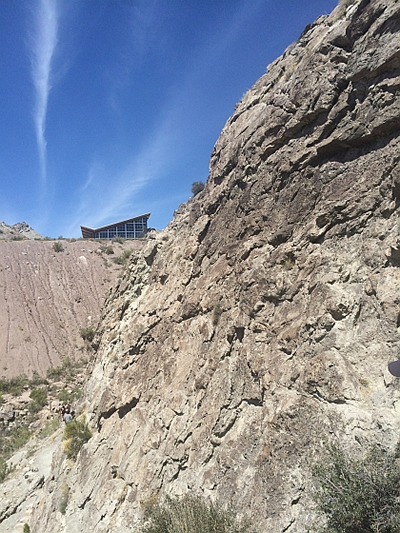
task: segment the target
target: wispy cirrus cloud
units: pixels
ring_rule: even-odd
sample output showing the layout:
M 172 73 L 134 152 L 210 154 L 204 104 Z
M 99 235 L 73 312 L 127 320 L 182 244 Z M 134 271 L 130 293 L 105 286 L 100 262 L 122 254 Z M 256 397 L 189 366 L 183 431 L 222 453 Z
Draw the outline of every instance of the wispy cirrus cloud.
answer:
M 52 63 L 58 40 L 58 20 L 59 16 L 58 11 L 57 0 L 37 0 L 34 13 L 34 19 L 33 30 L 30 37 L 31 74 L 35 92 L 35 102 L 33 114 L 40 164 L 42 185 L 45 185 L 47 176 L 46 161 L 46 146 L 47 144 L 45 134 L 48 103 L 50 93 L 52 85 Z
M 92 163 L 85 181 L 77 192 L 79 202 L 73 215 L 73 219 L 61 230 L 65 234 L 78 236 L 80 224 L 96 227 L 142 213 L 151 210 L 149 206 L 150 202 L 145 191 L 161 178 L 163 174 L 169 168 L 176 138 L 174 134 L 168 133 L 171 129 L 171 122 L 172 117 L 166 114 L 149 137 L 148 141 L 138 153 L 124 161 L 119 169 L 112 169 L 105 161 L 97 160 Z

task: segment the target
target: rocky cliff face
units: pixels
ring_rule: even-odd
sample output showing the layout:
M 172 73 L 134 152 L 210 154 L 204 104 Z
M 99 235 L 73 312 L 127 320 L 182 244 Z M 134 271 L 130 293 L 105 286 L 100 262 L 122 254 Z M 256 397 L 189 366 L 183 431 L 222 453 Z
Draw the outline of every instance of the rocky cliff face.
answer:
M 96 327 L 105 298 L 121 271 L 121 266 L 114 263 L 111 258 L 119 256 L 127 248 L 141 246 L 140 242 L 113 243 L 111 247 L 113 251 L 113 255 L 105 253 L 107 246 L 93 241 L 59 241 L 59 252 L 54 249 L 54 241 L 21 240 L 17 242 L 6 240 L 0 243 L 0 376 L 10 377 L 26 373 L 31 375 L 33 371 L 43 374 L 49 367 L 58 366 L 67 356 L 73 360 L 87 357 L 86 345 L 80 334 L 80 328 Z
M 0 240 L 9 240 L 30 239 L 30 240 L 37 239 L 42 239 L 43 237 L 38 233 L 30 226 L 25 222 L 17 223 L 11 226 L 6 224 L 5 222 L 0 222 Z
M 34 532 L 131 532 L 140 512 L 140 502 L 156 494 L 179 494 L 191 491 L 233 502 L 243 512 L 256 517 L 262 531 L 303 533 L 312 522 L 310 468 L 329 440 L 336 439 L 356 449 L 365 438 L 394 443 L 400 432 L 400 384 L 387 373 L 387 362 L 397 357 L 400 344 L 400 240 L 398 210 L 400 195 L 400 2 L 396 0 L 358 0 L 345 9 L 343 1 L 330 17 L 321 17 L 276 61 L 245 96 L 226 125 L 213 151 L 207 188 L 179 209 L 171 225 L 131 259 L 130 267 L 106 303 L 97 340 L 97 360 L 85 390 L 84 408 L 95 433 L 72 466 L 65 461 L 60 448 L 54 459 L 53 472 L 44 485 L 45 496 L 37 502 L 30 525 Z M 58 511 L 63 487 L 70 490 L 65 516 Z

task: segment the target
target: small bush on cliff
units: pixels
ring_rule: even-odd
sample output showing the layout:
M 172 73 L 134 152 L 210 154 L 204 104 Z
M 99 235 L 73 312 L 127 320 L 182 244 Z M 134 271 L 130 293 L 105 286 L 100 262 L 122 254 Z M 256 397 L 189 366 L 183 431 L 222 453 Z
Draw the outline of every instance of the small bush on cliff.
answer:
M 83 340 L 90 342 L 93 340 L 95 333 L 94 329 L 91 327 L 87 327 L 85 328 L 81 328 L 80 330 L 80 334 Z
M 130 257 L 133 251 L 132 249 L 125 249 L 122 254 L 119 256 L 112 258 L 112 261 L 117 264 L 126 266 L 125 265 L 127 264 Z
M 200 181 L 195 181 L 197 182 L 193 182 L 191 187 L 191 191 L 193 195 L 194 196 L 201 192 L 205 187 L 205 186 L 204 182 Z
M 317 487 L 314 497 L 319 515 L 325 519 L 325 525 L 314 529 L 319 533 L 400 533 L 400 448 L 398 444 L 395 451 L 389 451 L 377 445 L 371 445 L 366 450 L 364 456 L 360 458 L 348 455 L 341 448 L 335 447 L 329 448 L 328 456 L 324 462 L 317 465 L 313 472 Z
M 104 245 L 100 247 L 102 253 L 105 253 L 106 255 L 110 255 L 114 254 L 114 250 L 112 246 L 106 246 Z
M 4 458 L 2 457 L 0 457 L 0 483 L 2 483 L 4 481 L 8 474 L 12 472 L 13 470 L 13 468 L 9 467 Z
M 249 523 L 238 519 L 232 509 L 225 508 L 220 505 L 205 501 L 203 498 L 192 496 L 185 496 L 180 498 L 167 498 L 164 503 L 153 501 L 144 506 L 144 525 L 140 528 L 138 533 L 255 533 L 255 529 L 251 527 Z
M 75 419 L 68 423 L 65 427 L 63 435 L 63 442 L 64 451 L 69 459 L 76 459 L 80 450 L 85 443 L 88 442 L 92 435 L 92 433 L 89 427 L 84 418 L 80 419 Z
M 64 251 L 64 248 L 62 243 L 57 241 L 53 243 L 53 250 L 56 252 L 60 252 Z
M 48 400 L 46 388 L 38 387 L 31 390 L 30 395 L 31 401 L 29 405 L 29 409 L 31 413 L 37 413 L 47 404 Z

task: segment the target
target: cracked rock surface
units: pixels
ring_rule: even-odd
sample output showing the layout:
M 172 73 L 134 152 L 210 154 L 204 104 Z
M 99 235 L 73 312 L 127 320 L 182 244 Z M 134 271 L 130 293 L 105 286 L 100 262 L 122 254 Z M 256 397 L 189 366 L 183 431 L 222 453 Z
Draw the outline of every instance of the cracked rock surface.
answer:
M 181 494 L 191 491 L 227 501 L 256 518 L 262 531 L 303 533 L 312 525 L 311 466 L 332 438 L 355 450 L 363 440 L 374 439 L 387 444 L 397 441 L 400 423 L 400 382 L 388 374 L 387 363 L 398 355 L 400 344 L 400 230 L 398 212 L 400 197 L 400 2 L 396 0 L 358 0 L 346 9 L 339 7 L 328 17 L 320 17 L 244 96 L 225 126 L 211 156 L 210 173 L 205 189 L 178 209 L 171 224 L 131 258 L 130 266 L 107 300 L 95 342 L 98 347 L 96 362 L 84 392 L 84 403 L 94 434 L 72 466 L 68 466 L 60 451 L 53 461 L 53 475 L 58 487 L 36 504 L 30 528 L 37 533 L 131 532 L 141 513 L 140 503 L 157 494 Z M 62 486 L 69 486 L 69 502 L 63 517 L 56 506 Z

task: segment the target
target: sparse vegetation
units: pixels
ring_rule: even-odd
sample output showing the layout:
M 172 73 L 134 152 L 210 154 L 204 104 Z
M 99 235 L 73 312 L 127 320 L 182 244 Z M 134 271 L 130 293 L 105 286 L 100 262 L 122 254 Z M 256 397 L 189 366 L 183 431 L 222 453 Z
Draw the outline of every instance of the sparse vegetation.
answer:
M 205 187 L 205 183 L 202 181 L 196 181 L 192 183 L 191 190 L 191 191 L 194 197 L 195 196 L 201 192 Z
M 57 241 L 53 243 L 53 250 L 56 252 L 63 252 L 64 250 L 63 244 L 60 242 Z
M 144 522 L 143 526 L 139 528 L 139 533 L 254 533 L 255 530 L 248 522 L 239 520 L 231 508 L 226 508 L 219 504 L 208 502 L 202 498 L 188 495 L 180 498 L 168 498 L 162 503 L 152 500 L 143 504 L 144 510 Z
M 110 255 L 114 254 L 114 250 L 112 246 L 106 246 L 104 245 L 100 247 L 101 251 L 101 252 L 107 254 L 105 255 Z
M 293 253 L 289 252 L 281 262 L 282 267 L 286 270 L 292 270 L 294 267 L 296 263 L 296 261 L 295 257 Z
M 29 441 L 34 432 L 29 429 L 31 423 L 39 419 L 37 413 L 48 404 L 48 401 L 56 398 L 65 403 L 72 403 L 81 396 L 82 386 L 76 381 L 76 377 L 82 367 L 86 365 L 86 361 L 79 361 L 73 362 L 67 357 L 60 367 L 49 369 L 46 378 L 41 377 L 38 373 L 34 373 L 32 378 L 28 379 L 25 375 L 0 380 L 0 395 L 6 403 L 5 395 L 21 396 L 23 392 L 30 390 L 30 402 L 27 409 L 19 407 L 14 413 L 15 407 L 11 407 L 10 412 L 11 419 L 0 423 L 0 471 L 1 469 L 1 461 L 5 461 Z M 44 427 L 37 428 L 39 438 L 45 438 L 53 433 L 61 425 L 58 417 L 47 421 Z M 48 382 L 62 380 L 70 385 L 64 389 L 64 385 Z M 5 412 L 9 411 L 6 406 Z
M 212 316 L 212 322 L 215 327 L 219 322 L 221 316 L 223 312 L 223 310 L 219 304 L 218 304 L 213 307 Z
M 40 387 L 31 389 L 30 395 L 31 401 L 29 405 L 29 411 L 32 413 L 37 413 L 46 405 L 48 401 L 47 394 L 47 389 Z
M 45 378 L 39 375 L 37 371 L 33 371 L 33 373 L 32 377 L 29 381 L 29 386 L 33 387 L 37 387 L 43 385 L 48 385 L 48 380 Z
M 20 241 L 25 240 L 25 237 L 21 235 L 13 235 L 11 238 L 12 241 Z
M 31 532 L 30 527 L 26 522 L 23 527 L 23 533 L 29 533 Z
M 10 467 L 8 465 L 3 457 L 0 457 L 0 483 L 2 483 L 8 475 L 8 474 L 12 472 L 13 469 Z
M 79 419 L 75 419 L 66 425 L 64 430 L 63 439 L 64 452 L 66 453 L 68 458 L 75 460 L 77 458 L 78 454 L 82 447 L 91 437 L 92 433 L 89 427 L 84 418 Z
M 79 399 L 82 393 L 82 387 L 81 387 L 77 385 L 71 389 L 66 390 L 62 390 L 61 392 L 57 394 L 57 399 L 62 403 L 72 403 Z
M 61 490 L 61 496 L 59 504 L 59 510 L 63 516 L 66 512 L 66 510 L 68 505 L 70 489 L 67 485 L 63 485 L 62 489 Z
M 63 360 L 62 365 L 55 367 L 47 369 L 47 380 L 52 380 L 54 381 L 62 379 L 66 379 L 67 381 L 71 381 L 76 375 L 82 367 L 83 368 L 88 362 L 84 360 L 73 361 L 68 357 Z
M 0 393 L 6 394 L 10 394 L 14 396 L 19 396 L 22 392 L 24 388 L 28 385 L 29 381 L 26 375 L 19 375 L 21 376 L 14 377 L 10 379 L 0 379 Z
M 58 429 L 60 425 L 60 421 L 57 417 L 53 419 L 48 421 L 38 435 L 39 439 L 44 439 L 51 435 Z
M 92 342 L 95 334 L 93 327 L 89 326 L 90 327 L 82 328 L 80 330 L 80 334 L 83 340 L 88 342 Z
M 314 468 L 313 474 L 316 482 L 316 490 L 314 496 L 318 513 L 326 523 L 313 529 L 319 533 L 400 533 L 400 448 L 399 443 L 393 452 L 375 444 L 367 447 L 362 457 L 350 455 L 337 446 L 331 446 L 328 450 L 328 456 Z
M 126 251 L 125 249 L 121 255 L 114 258 L 112 258 L 112 261 L 117 264 L 122 265 L 126 265 L 133 251 L 132 249 L 127 249 Z
M 8 458 L 17 450 L 27 443 L 31 436 L 31 432 L 26 426 L 22 426 L 14 429 L 8 434 L 4 435 L 0 435 L 0 456 L 4 459 Z

